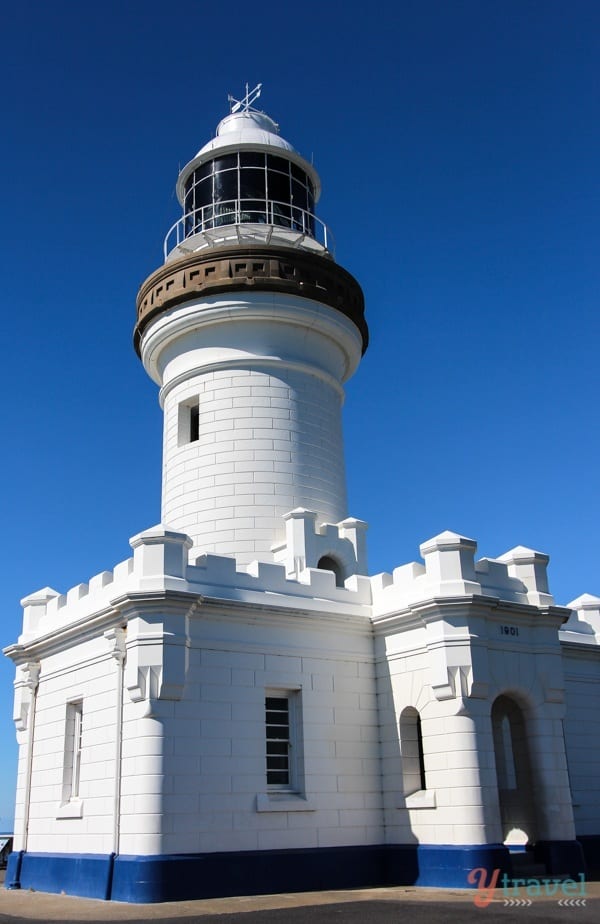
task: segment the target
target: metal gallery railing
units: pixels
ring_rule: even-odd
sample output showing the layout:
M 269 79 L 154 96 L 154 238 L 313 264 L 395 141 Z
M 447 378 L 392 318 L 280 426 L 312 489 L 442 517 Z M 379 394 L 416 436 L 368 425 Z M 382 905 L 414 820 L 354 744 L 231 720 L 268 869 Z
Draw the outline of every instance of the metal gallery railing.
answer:
M 237 199 L 210 204 L 187 213 L 174 223 L 167 233 L 164 243 L 165 260 L 173 249 L 195 234 L 212 231 L 229 226 L 242 226 L 247 224 L 265 226 L 265 232 L 271 228 L 273 233 L 280 229 L 285 232 L 291 232 L 300 239 L 311 238 L 333 255 L 335 248 L 333 236 L 327 225 L 311 212 L 288 203 L 271 200 Z

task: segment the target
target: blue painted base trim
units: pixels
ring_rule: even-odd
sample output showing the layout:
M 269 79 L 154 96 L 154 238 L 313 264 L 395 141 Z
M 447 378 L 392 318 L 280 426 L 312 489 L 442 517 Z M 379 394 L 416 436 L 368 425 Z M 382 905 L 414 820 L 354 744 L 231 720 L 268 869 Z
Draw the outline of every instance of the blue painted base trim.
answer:
M 587 868 L 587 878 L 595 880 L 600 880 L 600 835 L 582 835 L 577 837 L 577 841 L 580 843 Z
M 20 852 L 9 854 L 5 884 L 6 889 L 33 889 L 37 891 L 67 894 L 82 897 L 105 899 L 110 897 L 110 885 L 115 855 L 100 855 L 90 854 L 70 855 Z
M 494 870 L 499 868 L 501 872 L 508 872 L 511 867 L 509 850 L 502 844 L 461 846 L 447 845 L 419 845 L 417 849 L 418 874 L 413 883 L 420 886 L 462 888 L 476 888 L 476 883 L 469 883 L 467 878 L 470 871 L 477 868 L 484 868 L 487 882 Z
M 376 846 L 156 856 L 62 855 L 57 854 L 15 853 L 10 855 L 6 881 L 7 888 L 32 888 L 43 891 L 139 903 L 284 892 L 398 885 L 412 885 L 459 888 L 473 888 L 466 877 L 473 868 L 484 868 L 487 882 L 494 869 L 510 873 L 510 853 L 503 844 L 468 846 L 440 845 L 382 845 Z M 558 856 L 566 845 L 549 844 L 544 847 Z
M 383 884 L 385 847 L 347 847 L 342 848 L 283 850 L 160 856 L 118 856 L 115 862 L 112 895 L 113 900 L 131 902 L 156 902 L 231 896 L 375 886 Z

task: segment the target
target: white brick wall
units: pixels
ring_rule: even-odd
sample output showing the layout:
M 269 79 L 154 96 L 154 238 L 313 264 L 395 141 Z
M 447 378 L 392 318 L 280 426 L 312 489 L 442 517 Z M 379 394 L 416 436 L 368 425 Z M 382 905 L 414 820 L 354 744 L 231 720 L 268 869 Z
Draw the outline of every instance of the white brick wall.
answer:
M 600 747 L 600 696 L 599 669 L 600 653 L 597 648 L 587 650 L 573 646 L 563 646 L 567 712 L 564 728 L 570 782 L 573 800 L 576 835 L 597 835 L 600 831 Z
M 196 550 L 237 555 L 240 561 L 271 557 L 271 545 L 284 539 L 283 513 L 300 506 L 316 511 L 320 521 L 340 521 L 347 513 L 341 425 L 341 396 L 329 383 L 308 374 L 282 368 L 275 375 L 266 370 L 240 370 L 234 378 L 221 370 L 197 375 L 170 391 L 165 402 L 164 471 L 162 520 L 171 526 L 186 531 L 194 540 Z M 200 440 L 179 446 L 178 405 L 197 397 L 200 405 Z
M 368 578 L 350 578 L 346 587 L 335 587 L 334 576 L 308 567 L 293 579 L 281 563 L 243 569 L 233 559 L 205 556 L 195 565 L 187 565 L 187 537 L 156 527 L 133 538 L 134 557 L 63 596 L 47 588 L 25 600 L 25 632 L 11 653 L 18 663 L 15 710 L 20 746 L 15 849 L 22 849 L 28 737 L 31 729 L 27 683 L 38 676 L 35 658 L 54 634 L 39 667 L 27 850 L 44 852 L 109 853 L 114 845 L 115 769 L 119 666 L 113 626 L 127 624 L 124 683 L 120 852 L 141 854 L 387 843 L 496 844 L 502 837 L 490 712 L 497 695 L 508 695 L 521 705 L 530 744 L 539 837 L 569 841 L 574 834 L 562 730 L 564 721 L 577 834 L 597 834 L 600 823 L 599 757 L 594 746 L 600 708 L 597 679 L 598 649 L 594 634 L 566 630 L 560 646 L 557 629 L 566 611 L 480 597 L 456 600 L 456 579 L 437 585 L 437 600 L 414 601 L 403 609 L 379 611 L 372 620 Z M 276 804 L 265 782 L 265 689 L 293 690 L 301 697 L 303 774 L 301 794 Z M 83 741 L 79 816 L 62 818 L 67 703 L 83 700 Z M 398 722 L 407 705 L 421 715 L 427 791 L 404 798 Z M 95 637 L 71 637 L 72 625 L 86 623 Z M 503 632 L 504 624 L 518 627 L 519 633 Z
M 48 656 L 43 662 L 37 695 L 27 850 L 43 852 L 72 852 L 109 853 L 112 849 L 112 831 L 114 800 L 116 701 L 116 667 L 104 637 L 75 645 L 70 651 Z M 83 736 L 79 795 L 82 806 L 82 818 L 60 817 L 63 798 L 63 770 L 65 759 L 65 733 L 67 704 L 77 699 L 83 700 Z M 21 840 L 24 834 L 16 824 L 16 832 Z M 20 788 L 17 799 L 21 802 L 22 792 Z
M 342 385 L 356 369 L 361 353 L 361 338 L 353 324 L 336 310 L 303 298 L 256 292 L 227 298 L 216 296 L 180 306 L 149 325 L 142 344 L 142 357 L 148 373 L 161 385 L 164 415 L 162 522 L 186 532 L 193 538 L 195 550 L 236 556 L 241 563 L 255 559 L 272 560 L 271 546 L 284 540 L 283 514 L 299 506 L 317 512 L 317 522 L 338 522 L 346 517 L 346 491 L 341 419 Z M 199 401 L 199 439 L 192 442 L 182 440 L 180 407 Z

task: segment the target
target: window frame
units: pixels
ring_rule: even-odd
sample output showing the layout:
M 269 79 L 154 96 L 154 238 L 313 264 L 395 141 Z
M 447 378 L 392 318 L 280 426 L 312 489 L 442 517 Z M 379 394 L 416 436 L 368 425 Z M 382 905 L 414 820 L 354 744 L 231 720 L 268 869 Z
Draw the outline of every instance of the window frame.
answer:
M 188 446 L 198 442 L 200 438 L 200 400 L 198 395 L 193 398 L 181 401 L 178 405 L 177 434 L 177 444 L 178 448 Z
M 427 782 L 424 755 L 421 718 L 417 709 L 409 706 L 402 710 L 399 723 L 400 737 L 400 747 L 402 766 L 402 775 L 403 793 L 406 798 L 418 793 L 427 791 Z
M 79 802 L 81 798 L 81 774 L 83 750 L 83 698 L 67 702 L 66 710 L 64 748 L 62 805 Z
M 264 719 L 265 723 L 265 778 L 267 792 L 272 793 L 278 792 L 292 794 L 302 793 L 304 784 L 302 745 L 301 699 L 301 693 L 299 689 L 278 688 L 266 687 L 265 692 Z M 268 700 L 281 700 L 287 702 L 287 735 L 282 738 L 269 738 Z M 281 756 L 273 753 L 269 755 L 269 741 L 278 743 L 285 742 L 287 746 L 287 782 L 277 781 L 269 781 L 269 773 L 282 772 L 273 766 L 269 772 L 269 757 Z

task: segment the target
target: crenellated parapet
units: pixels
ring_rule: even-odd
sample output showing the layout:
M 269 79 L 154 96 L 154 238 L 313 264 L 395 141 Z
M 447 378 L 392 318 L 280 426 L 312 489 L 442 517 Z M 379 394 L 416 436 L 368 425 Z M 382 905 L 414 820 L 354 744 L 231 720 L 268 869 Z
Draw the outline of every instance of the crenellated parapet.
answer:
M 300 579 L 303 572 L 308 568 L 326 567 L 318 563 L 325 561 L 329 562 L 339 586 L 343 584 L 350 576 L 367 574 L 366 532 L 368 527 L 364 521 L 353 518 L 347 518 L 335 524 L 325 523 L 317 526 L 317 513 L 303 508 L 296 508 L 283 516 L 286 526 L 285 542 L 273 549 L 275 560 L 285 565 L 285 572 L 288 577 Z
M 130 539 L 133 556 L 120 563 L 111 571 L 104 571 L 62 593 L 47 587 L 23 599 L 23 631 L 14 649 L 20 649 L 63 630 L 95 631 L 118 620 L 126 600 L 155 595 L 184 594 L 193 598 L 214 597 L 253 604 L 286 604 L 307 608 L 355 613 L 362 612 L 371 602 L 370 580 L 366 576 L 365 523 L 351 518 L 334 525 L 325 524 L 315 529 L 315 515 L 308 511 L 293 511 L 285 518 L 287 542 L 278 549 L 279 562 L 271 563 L 254 561 L 247 565 L 239 565 L 233 557 L 208 554 L 194 555 L 190 561 L 191 540 L 186 534 L 172 530 L 161 524 L 139 533 Z M 340 569 L 337 573 L 329 568 L 331 561 Z
M 391 609 L 404 607 L 423 599 L 474 596 L 489 597 L 508 602 L 540 607 L 553 606 L 554 600 L 549 592 L 546 569 L 550 557 L 544 554 L 519 545 L 495 559 L 485 558 L 475 561 L 477 543 L 473 540 L 450 531 L 446 531 L 421 544 L 420 550 L 424 563 L 413 562 L 394 569 L 393 574 L 383 573 L 372 578 L 375 615 Z
M 563 627 L 560 633 L 561 641 L 582 644 L 591 644 L 600 645 L 600 597 L 586 593 L 581 595 L 568 604 L 568 608 L 572 611 L 570 617 Z
M 130 541 L 134 556 L 62 593 L 47 587 L 23 599 L 23 631 L 19 639 L 19 648 L 75 624 L 83 629 L 87 620 L 116 621 L 123 600 L 134 595 L 176 593 L 256 604 L 299 605 L 309 609 L 370 614 L 376 622 L 403 612 L 405 621 L 410 613 L 431 601 L 487 601 L 487 605 L 523 606 L 529 611 L 555 609 L 566 620 L 568 611 L 554 606 L 547 579 L 548 555 L 518 546 L 498 557 L 475 560 L 476 541 L 447 530 L 420 545 L 423 562 L 411 562 L 371 578 L 367 577 L 366 544 L 367 523 L 353 518 L 318 525 L 315 512 L 298 507 L 284 515 L 285 541 L 273 549 L 274 562 L 255 561 L 241 565 L 234 557 L 190 552 L 192 545 L 189 536 L 160 524 L 136 535 Z M 600 598 L 585 594 L 568 605 L 572 613 L 561 634 L 562 639 L 596 643 L 600 640 Z
M 561 703 L 564 693 L 557 664 L 560 660 L 558 630 L 568 617 L 568 610 L 555 605 L 549 590 L 546 570 L 549 559 L 545 554 L 518 545 L 497 558 L 475 559 L 477 544 L 474 540 L 446 530 L 419 546 L 423 562 L 412 562 L 394 570 L 392 574 L 381 574 L 372 578 L 373 596 L 372 617 L 382 657 L 403 659 L 407 671 L 421 671 L 421 682 L 426 682 L 435 702 L 453 701 L 459 711 L 465 702 L 486 699 L 501 687 L 508 676 L 514 689 L 529 690 L 531 695 L 543 701 Z M 531 693 L 532 676 L 521 676 L 519 653 L 533 649 L 543 650 L 548 676 L 540 674 L 535 681 L 535 693 Z

